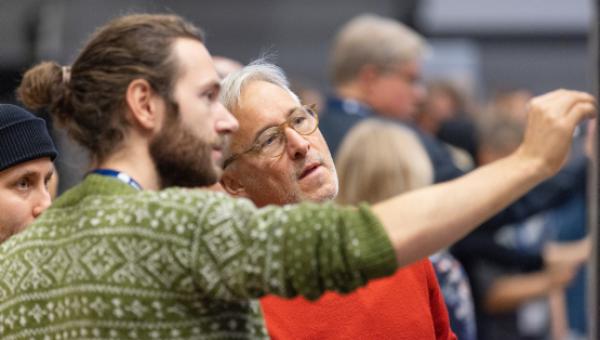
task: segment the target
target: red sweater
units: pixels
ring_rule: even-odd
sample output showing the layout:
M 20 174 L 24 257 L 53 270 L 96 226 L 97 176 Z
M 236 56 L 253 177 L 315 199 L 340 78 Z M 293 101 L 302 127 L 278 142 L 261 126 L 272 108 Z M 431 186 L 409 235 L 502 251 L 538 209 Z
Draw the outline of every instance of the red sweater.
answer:
M 444 339 L 457 339 L 450 328 L 447 310 L 432 266 L 429 260 L 423 260 L 398 270 L 393 276 L 369 282 L 368 285 L 348 295 L 342 295 L 331 292 L 327 293 L 316 302 L 310 302 L 302 298 L 287 300 L 272 296 L 264 297 L 261 302 L 269 334 L 274 339 Z

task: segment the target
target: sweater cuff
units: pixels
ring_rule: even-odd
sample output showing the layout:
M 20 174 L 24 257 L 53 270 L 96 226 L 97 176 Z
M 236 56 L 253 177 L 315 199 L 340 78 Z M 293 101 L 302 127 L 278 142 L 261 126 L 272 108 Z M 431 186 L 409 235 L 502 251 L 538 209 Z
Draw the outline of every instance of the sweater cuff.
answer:
M 372 279 L 390 275 L 396 271 L 398 265 L 394 249 L 385 229 L 377 218 L 372 212 L 368 204 L 363 203 L 358 206 L 358 212 L 360 216 L 359 223 L 356 223 L 355 228 L 356 235 L 359 241 L 358 247 L 360 255 L 357 260 L 362 273 L 366 279 Z

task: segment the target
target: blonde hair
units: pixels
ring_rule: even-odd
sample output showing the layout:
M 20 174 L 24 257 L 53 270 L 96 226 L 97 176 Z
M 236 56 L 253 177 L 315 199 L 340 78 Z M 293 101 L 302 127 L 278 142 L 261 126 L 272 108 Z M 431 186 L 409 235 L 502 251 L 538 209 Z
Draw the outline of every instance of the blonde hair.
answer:
M 340 182 L 340 189 L 337 201 L 343 204 L 355 204 L 361 202 L 375 203 L 407 191 L 430 185 L 433 181 L 433 170 L 431 162 L 426 152 L 414 132 L 397 124 L 375 119 L 369 119 L 360 123 L 351 130 L 342 143 L 336 159 L 336 165 Z
M 335 86 L 343 85 L 355 79 L 363 66 L 369 64 L 384 70 L 399 64 L 415 60 L 423 56 L 428 49 L 427 45 L 423 37 L 407 26 L 393 19 L 371 14 L 363 14 L 352 19 L 342 27 L 335 37 L 330 57 L 331 80 Z

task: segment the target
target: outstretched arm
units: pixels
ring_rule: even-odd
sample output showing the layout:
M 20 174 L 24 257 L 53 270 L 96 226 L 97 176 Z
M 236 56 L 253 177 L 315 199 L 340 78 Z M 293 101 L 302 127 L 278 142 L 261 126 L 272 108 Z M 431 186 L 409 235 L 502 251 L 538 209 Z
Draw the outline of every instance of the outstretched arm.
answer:
M 540 182 L 557 172 L 566 159 L 575 126 L 584 119 L 596 116 L 596 103 L 594 97 L 586 93 L 564 90 L 558 90 L 535 98 L 531 101 L 528 116 L 528 123 L 523 142 L 519 148 L 510 156 L 480 168 L 458 179 L 407 193 L 372 206 L 375 214 L 382 222 L 394 246 L 399 265 L 405 265 L 430 254 L 455 242 L 493 215 L 524 194 Z

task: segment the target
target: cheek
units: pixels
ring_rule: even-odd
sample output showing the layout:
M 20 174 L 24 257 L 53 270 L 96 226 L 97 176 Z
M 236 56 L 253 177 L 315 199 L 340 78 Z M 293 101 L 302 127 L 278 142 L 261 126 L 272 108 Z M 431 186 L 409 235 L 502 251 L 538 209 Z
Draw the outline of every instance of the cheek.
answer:
M 378 92 L 377 97 L 379 100 L 381 106 L 388 110 L 392 109 L 400 105 L 404 105 L 408 101 L 409 93 L 400 85 L 395 82 L 391 80 L 387 82 L 381 82 L 378 88 Z
M 261 191 L 266 194 L 289 190 L 294 184 L 292 180 L 295 169 L 286 165 L 282 158 L 281 161 L 275 161 L 268 164 L 259 164 L 255 166 L 248 172 L 244 174 L 248 177 L 248 182 L 252 182 L 256 191 Z
M 179 102 L 180 125 L 196 133 L 203 133 L 207 128 L 209 120 L 213 118 L 210 115 L 210 109 L 204 100 L 194 97 L 187 96 Z
M 33 221 L 33 217 L 30 203 L 27 201 L 22 199 L 13 193 L 8 193 L 2 192 L 0 200 L 0 211 L 4 212 L 0 215 L 0 238 L 4 235 L 11 234 L 20 230 Z
M 316 138 L 316 139 L 312 144 L 312 145 L 318 152 L 321 158 L 326 164 L 329 168 L 334 168 L 333 163 L 334 163 L 332 155 L 326 142 L 322 136 L 320 138 Z

